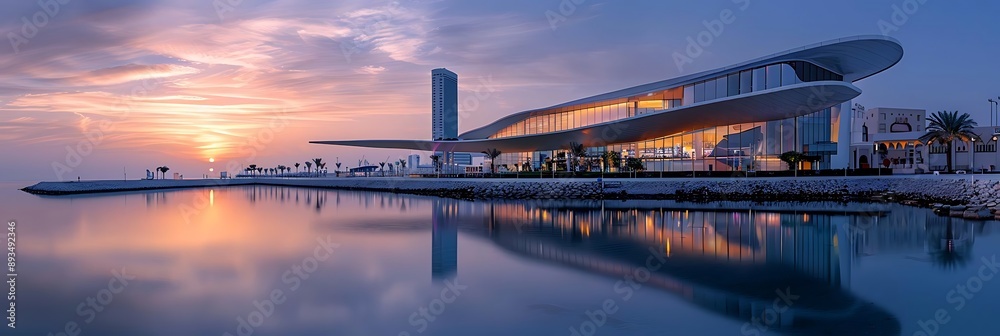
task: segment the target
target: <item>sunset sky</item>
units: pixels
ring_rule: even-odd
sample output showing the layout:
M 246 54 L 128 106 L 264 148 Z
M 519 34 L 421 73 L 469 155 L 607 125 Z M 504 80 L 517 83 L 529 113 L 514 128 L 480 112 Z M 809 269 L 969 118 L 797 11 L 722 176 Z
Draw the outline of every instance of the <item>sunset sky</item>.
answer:
M 892 22 L 894 8 L 906 0 L 858 0 L 804 4 L 797 0 L 643 1 L 583 1 L 579 6 L 568 0 L 433 1 L 175 0 L 53 0 L 47 9 L 32 1 L 6 2 L 0 15 L 0 123 L 0 180 L 38 180 L 122 178 L 123 167 L 132 179 L 162 164 L 190 178 L 223 169 L 228 163 L 289 166 L 316 157 L 354 167 L 362 156 L 373 162 L 402 159 L 411 152 L 311 145 L 307 141 L 375 138 L 430 139 L 430 70 L 442 66 L 460 74 L 460 132 L 470 130 L 512 113 L 551 105 L 595 94 L 715 68 L 830 39 L 881 32 L 878 21 Z M 900 40 L 906 52 L 900 65 L 857 84 L 865 93 L 855 101 L 869 107 L 897 107 L 970 112 L 981 125 L 990 125 L 988 98 L 1000 96 L 1000 45 L 995 40 L 1000 3 L 926 1 L 889 35 Z M 727 8 L 737 17 L 692 63 L 679 70 L 671 56 L 686 49 L 689 38 L 706 29 L 702 21 L 715 20 Z M 23 23 L 33 20 L 41 23 L 35 31 Z

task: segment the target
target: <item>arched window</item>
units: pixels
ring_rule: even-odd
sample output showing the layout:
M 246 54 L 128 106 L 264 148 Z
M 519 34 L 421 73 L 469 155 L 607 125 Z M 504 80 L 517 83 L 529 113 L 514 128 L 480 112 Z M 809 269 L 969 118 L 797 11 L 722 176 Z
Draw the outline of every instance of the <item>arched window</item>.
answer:
M 863 124 L 862 129 L 862 137 L 863 137 L 862 141 L 864 142 L 868 142 L 869 136 L 869 131 L 867 126 Z

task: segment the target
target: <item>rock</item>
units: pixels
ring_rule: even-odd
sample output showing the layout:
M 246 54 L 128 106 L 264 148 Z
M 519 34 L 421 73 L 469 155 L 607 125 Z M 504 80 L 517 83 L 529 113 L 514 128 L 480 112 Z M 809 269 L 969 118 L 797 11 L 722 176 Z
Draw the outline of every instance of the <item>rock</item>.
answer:
M 964 211 L 962 217 L 968 219 L 986 219 L 994 217 L 989 211 L 990 210 L 983 208 L 985 209 L 973 210 L 971 209 Z

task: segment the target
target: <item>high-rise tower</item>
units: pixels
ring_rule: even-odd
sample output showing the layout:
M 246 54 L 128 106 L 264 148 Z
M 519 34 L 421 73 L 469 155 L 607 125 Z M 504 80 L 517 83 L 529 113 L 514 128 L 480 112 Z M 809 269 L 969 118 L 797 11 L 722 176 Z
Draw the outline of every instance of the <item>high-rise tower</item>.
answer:
M 456 139 L 458 136 L 458 75 L 455 73 L 444 68 L 432 69 L 432 140 L 449 139 Z

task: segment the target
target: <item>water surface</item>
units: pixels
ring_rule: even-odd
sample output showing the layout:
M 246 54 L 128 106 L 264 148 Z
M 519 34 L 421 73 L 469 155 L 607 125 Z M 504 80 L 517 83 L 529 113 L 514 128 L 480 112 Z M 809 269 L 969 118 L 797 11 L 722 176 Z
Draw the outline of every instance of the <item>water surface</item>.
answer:
M 18 235 L 17 332 L 38 335 L 54 334 L 75 323 L 84 335 L 456 335 L 722 335 L 832 334 L 914 335 L 933 330 L 939 335 L 997 335 L 996 313 L 1000 298 L 1000 281 L 994 281 L 987 262 L 1000 252 L 996 223 L 940 218 L 927 210 L 888 204 L 878 212 L 859 205 L 813 204 L 683 204 L 665 201 L 527 201 L 475 202 L 394 194 L 255 186 L 43 198 L 26 194 L 7 183 L 0 192 L 4 216 L 17 222 Z M 946 323 L 931 322 L 939 309 Z

